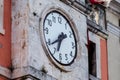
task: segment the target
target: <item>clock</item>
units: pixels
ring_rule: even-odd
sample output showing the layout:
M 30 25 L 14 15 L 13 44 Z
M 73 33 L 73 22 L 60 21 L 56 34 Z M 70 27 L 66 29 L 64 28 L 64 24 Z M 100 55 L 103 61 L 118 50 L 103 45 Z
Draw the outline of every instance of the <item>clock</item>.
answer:
M 77 52 L 77 47 L 76 38 L 73 28 L 72 28 L 70 23 L 68 19 L 61 13 L 57 11 L 52 11 L 48 13 L 45 18 L 43 24 L 43 34 L 45 39 L 45 43 L 49 51 L 49 55 L 53 57 L 52 58 L 60 64 L 62 65 L 66 65 L 66 66 L 71 64 L 73 63 L 75 58 L 76 58 Z
M 81 49 L 79 43 L 80 45 L 79 41 L 79 37 L 78 33 L 77 28 L 73 20 L 69 14 L 70 13 L 68 13 L 64 10 L 58 7 L 52 6 L 54 7 L 48 7 L 42 12 L 41 17 L 39 20 L 40 20 L 40 38 L 42 45 L 44 51 L 46 55 L 50 61 L 52 63 L 58 68 L 62 70 L 63 71 L 72 71 L 76 66 L 76 64 L 80 64 L 78 62 L 80 61 L 78 61 L 80 58 L 80 51 Z

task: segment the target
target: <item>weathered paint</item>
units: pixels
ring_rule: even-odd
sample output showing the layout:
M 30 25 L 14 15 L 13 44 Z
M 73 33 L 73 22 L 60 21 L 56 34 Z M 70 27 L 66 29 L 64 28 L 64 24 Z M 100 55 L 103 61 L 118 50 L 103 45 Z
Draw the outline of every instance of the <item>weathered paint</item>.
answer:
M 108 64 L 107 60 L 108 62 L 107 49 L 107 43 L 105 39 L 101 38 L 100 40 L 101 54 L 101 69 L 102 71 L 101 72 L 102 80 L 108 80 Z
M 4 17 L 3 17 L 3 26 L 5 30 L 5 34 L 0 34 L 0 66 L 6 69 L 10 69 L 11 68 L 11 0 L 4 0 Z M 6 74 L 9 74 L 5 72 L 5 70 L 0 69 L 0 72 L 1 74 L 0 75 L 6 76 L 6 75 L 3 75 L 3 74 L 6 73 Z M 1 76 L 0 76 L 0 80 L 9 80 Z M 4 73 L 2 74 L 1 72 L 3 72 L 4 71 Z
M 4 24 L 4 28 L 6 33 L 4 34 L 6 35 L 1 35 L 0 33 L 0 42 L 1 46 L 0 51 L 0 66 L 4 66 L 5 67 L 10 68 L 11 64 L 11 0 L 4 0 L 4 22 L 3 20 Z

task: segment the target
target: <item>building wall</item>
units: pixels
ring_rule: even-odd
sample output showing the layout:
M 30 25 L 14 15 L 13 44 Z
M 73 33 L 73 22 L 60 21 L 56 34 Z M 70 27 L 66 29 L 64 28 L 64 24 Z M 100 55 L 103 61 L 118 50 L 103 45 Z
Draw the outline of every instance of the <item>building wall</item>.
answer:
M 114 35 L 110 33 L 109 32 L 108 46 L 108 51 L 109 55 L 108 53 L 109 59 L 108 57 L 109 65 L 109 80 L 119 80 L 120 78 L 119 73 L 120 75 L 120 68 L 119 70 L 120 64 L 120 46 L 119 37 L 117 37 Z
M 87 45 L 86 47 L 87 41 L 87 31 L 86 16 L 84 15 L 76 9 L 69 6 L 65 4 L 58 0 L 17 0 L 13 0 L 12 3 L 12 27 L 12 61 L 14 69 L 12 78 L 14 79 L 20 77 L 22 78 L 22 76 L 27 75 L 31 75 L 39 79 L 44 80 L 49 80 L 51 77 L 51 80 L 57 79 L 58 80 L 88 80 L 88 58 Z M 43 46 L 41 34 L 41 28 L 40 23 L 41 25 L 47 10 L 52 9 L 59 9 L 63 10 L 66 14 L 68 14 L 71 19 L 74 23 L 76 28 L 79 40 L 78 39 L 79 49 L 79 55 L 75 61 L 78 64 L 76 64 L 71 67 L 72 69 L 72 71 L 68 72 L 66 72 L 60 69 L 53 64 L 50 60 L 46 54 Z M 71 68 L 62 67 L 65 69 L 69 69 Z
M 118 26 L 119 26 L 119 17 L 114 14 L 110 12 L 106 12 L 107 21 L 113 22 L 111 23 L 115 25 Z
M 88 49 L 86 45 L 88 45 L 87 24 L 87 18 L 86 13 L 84 13 L 86 9 L 82 6 L 82 10 L 79 5 L 74 3 L 70 3 L 66 4 L 58 0 L 11 0 L 4 0 L 4 13 L 3 28 L 5 29 L 5 33 L 0 35 L 0 80 L 7 80 L 11 79 L 22 80 L 27 79 L 34 80 L 32 79 L 38 80 L 36 79 L 47 80 L 88 80 L 89 76 L 88 67 Z M 66 72 L 61 69 L 57 66 L 52 63 L 46 54 L 46 53 L 43 46 L 41 34 L 41 25 L 43 20 L 46 13 L 48 9 L 60 9 L 65 12 L 69 16 L 71 21 L 73 21 L 77 30 L 78 38 L 79 49 L 79 53 L 77 54 L 80 54 L 74 62 L 78 63 L 71 67 L 73 69 L 69 72 Z M 120 57 L 119 53 L 119 49 L 120 47 L 118 43 L 120 43 L 119 40 L 119 30 L 117 27 L 117 32 L 114 33 L 114 30 L 110 27 L 108 27 L 109 35 L 107 43 L 106 42 L 106 34 L 103 33 L 98 30 L 98 34 L 94 28 L 93 31 L 94 35 L 90 35 L 90 39 L 97 44 L 97 67 L 97 77 L 100 79 L 104 80 L 108 80 L 108 75 L 110 80 L 118 80 L 120 79 L 118 74 L 120 74 L 119 71 L 120 63 L 119 57 Z M 107 20 L 111 22 L 118 27 L 118 21 L 117 23 L 118 17 L 111 13 L 107 12 Z M 85 4 L 85 0 L 76 0 L 77 3 L 82 2 L 84 6 Z M 107 51 L 106 44 L 108 48 L 108 64 L 107 61 Z M 14 71 L 11 73 L 10 69 Z M 116 52 L 116 55 L 112 54 Z M 11 51 L 12 53 L 12 59 L 11 56 Z M 64 67 L 62 67 L 66 69 L 68 68 Z M 12 26 L 12 31 L 11 28 L 11 24 Z M 111 33 L 111 29 L 113 30 Z M 11 35 L 12 32 L 12 37 Z M 108 74 L 109 71 L 109 76 Z M 12 10 L 11 9 L 12 6 Z M 12 15 L 11 14 L 12 11 Z
M 120 67 L 119 69 L 120 65 L 120 26 L 119 24 L 120 16 L 119 12 L 120 14 L 120 8 L 119 4 L 120 5 L 119 1 L 115 0 L 118 2 L 112 1 L 109 8 L 108 10 L 107 8 L 106 14 L 107 12 L 107 16 L 106 19 L 107 17 L 107 22 L 108 34 L 109 34 L 107 42 L 108 52 L 108 68 L 109 76 L 109 80 L 119 80 L 120 78 L 119 73 L 120 75 Z
M 3 25 L 2 25 L 5 31 L 5 33 L 0 33 L 0 74 L 2 77 L 1 76 L 0 80 L 6 80 L 5 77 L 9 78 L 10 76 L 9 72 L 10 74 L 11 65 L 11 0 L 3 0 L 3 14 L 5 14 L 1 17 L 3 17 Z
M 108 66 L 109 70 L 109 80 L 119 80 L 120 78 L 120 76 L 117 74 L 120 74 L 120 69 L 119 71 L 120 63 L 120 57 L 119 59 L 120 55 L 120 36 L 119 38 L 120 34 L 119 36 L 120 29 L 116 28 L 114 25 L 109 23 L 108 27 L 109 33 L 108 42 L 107 40 L 108 52 L 108 64 L 109 68 Z

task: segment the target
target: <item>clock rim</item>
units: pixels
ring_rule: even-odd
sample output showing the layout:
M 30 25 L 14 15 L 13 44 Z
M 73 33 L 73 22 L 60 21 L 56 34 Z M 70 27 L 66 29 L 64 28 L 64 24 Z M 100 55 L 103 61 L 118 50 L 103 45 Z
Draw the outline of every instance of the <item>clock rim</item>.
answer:
M 41 41 L 43 49 L 44 50 L 47 57 L 49 58 L 50 62 L 54 64 L 55 66 L 63 71 L 67 72 L 71 71 L 76 67 L 75 64 L 77 64 L 79 59 L 80 59 L 81 51 L 80 53 L 81 49 L 80 44 L 80 40 L 78 39 L 80 39 L 78 35 L 78 30 L 77 32 L 76 25 L 75 26 L 74 22 L 68 13 L 63 9 L 62 9 L 59 7 L 51 6 L 53 7 L 50 7 L 46 9 L 42 12 L 41 17 L 39 20 L 39 26 Z M 71 64 L 66 66 L 66 65 L 61 64 L 56 61 L 53 57 L 53 55 L 52 57 L 50 52 L 49 54 L 49 51 L 45 41 L 45 38 L 43 32 L 44 20 L 48 13 L 49 15 L 49 13 L 53 11 L 56 11 L 63 15 L 69 23 L 72 30 L 73 30 L 76 42 L 77 47 L 76 52 L 76 56 Z

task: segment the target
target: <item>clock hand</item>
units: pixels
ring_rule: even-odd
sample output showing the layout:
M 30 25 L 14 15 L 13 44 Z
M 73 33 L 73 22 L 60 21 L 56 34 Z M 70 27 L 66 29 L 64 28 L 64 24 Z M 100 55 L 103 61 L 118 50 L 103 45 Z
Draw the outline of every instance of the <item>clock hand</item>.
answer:
M 63 39 L 67 38 L 67 35 L 62 32 L 61 33 L 58 37 L 57 40 L 56 40 L 50 44 L 53 44 L 57 42 L 58 42 L 57 49 L 57 51 L 59 51 L 61 44 L 61 43 L 63 40 Z
M 61 33 L 58 37 L 57 40 L 56 40 L 50 44 L 53 44 L 57 42 L 58 42 L 63 39 L 64 35 L 64 33 L 62 31 Z
M 59 41 L 59 39 L 56 40 L 50 44 L 53 44 Z
M 57 51 L 59 51 L 61 44 L 62 40 L 60 40 L 57 46 Z
M 67 35 L 65 34 L 63 34 L 60 39 L 57 47 L 57 51 L 59 51 L 61 44 L 61 43 L 63 40 L 63 39 L 67 38 Z
M 59 41 L 63 40 L 63 39 L 67 38 L 67 35 L 62 32 L 61 33 L 58 37 Z

